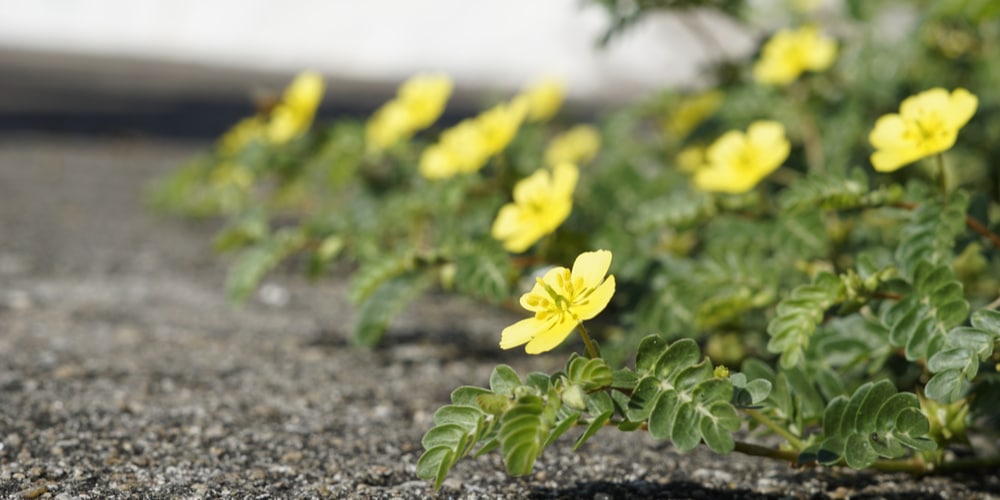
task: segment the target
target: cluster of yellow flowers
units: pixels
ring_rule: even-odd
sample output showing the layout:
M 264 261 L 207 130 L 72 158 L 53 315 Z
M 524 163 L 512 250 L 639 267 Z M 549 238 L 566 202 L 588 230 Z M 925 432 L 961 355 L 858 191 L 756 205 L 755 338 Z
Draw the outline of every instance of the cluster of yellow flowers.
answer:
M 524 121 L 543 121 L 552 117 L 561 106 L 564 96 L 562 83 L 552 79 L 547 79 L 516 96 L 508 102 L 502 102 L 476 116 L 463 121 L 443 132 L 437 143 L 428 147 L 423 151 L 419 164 L 420 174 L 429 179 L 443 179 L 459 174 L 477 171 L 485 165 L 490 158 L 505 149 L 515 136 Z
M 868 138 L 877 151 L 870 157 L 873 167 L 879 172 L 890 172 L 923 158 L 944 152 L 954 145 L 959 129 L 967 123 L 975 113 L 978 103 L 977 98 L 967 90 L 959 88 L 950 93 L 943 88 L 934 88 L 910 97 L 902 102 L 899 114 L 889 114 L 879 118 Z M 774 121 L 757 121 L 745 132 L 729 131 L 717 139 L 707 148 L 690 146 L 682 150 L 676 160 L 680 169 L 692 172 L 695 186 L 708 192 L 741 193 L 750 190 L 765 177 L 781 166 L 789 154 L 790 146 L 782 124 Z M 772 84 L 789 84 L 806 71 L 823 71 L 832 65 L 836 54 L 836 45 L 834 41 L 821 35 L 815 27 L 809 26 L 796 30 L 781 30 L 764 45 L 760 59 L 752 69 L 757 82 Z M 690 113 L 679 108 L 674 121 L 680 120 Z
M 366 145 L 369 151 L 376 152 L 390 147 L 432 124 L 441 116 L 452 93 L 453 84 L 449 76 L 437 74 L 424 74 L 414 76 L 402 84 L 397 91 L 397 96 L 376 110 L 366 124 Z
M 492 236 L 503 243 L 504 249 L 516 253 L 523 252 L 544 236 L 554 231 L 569 215 L 572 209 L 572 198 L 579 175 L 578 167 L 571 163 L 561 163 L 553 168 L 551 172 L 544 167 L 516 184 L 513 193 L 513 202 L 504 205 L 500 210 L 492 227 Z
M 325 84 L 321 75 L 312 71 L 305 71 L 296 76 L 285 90 L 279 102 L 266 113 L 258 114 L 241 120 L 222 136 L 219 143 L 219 150 L 225 154 L 234 154 L 253 141 L 262 140 L 275 145 L 283 144 L 307 131 L 310 127 L 325 90 Z
M 782 85 L 790 83 L 795 80 L 805 71 L 823 71 L 830 67 L 834 61 L 837 51 L 836 43 L 831 39 L 822 35 L 815 26 L 806 26 L 796 30 L 784 29 L 775 34 L 763 47 L 760 59 L 752 70 L 757 81 L 763 83 Z
M 612 259 L 610 250 L 582 253 L 574 263 L 572 271 L 562 267 L 552 268 L 536 281 L 534 288 L 520 297 L 520 305 L 534 315 L 502 330 L 500 348 L 507 349 L 523 345 L 527 354 L 538 354 L 555 348 L 578 326 L 589 348 L 589 338 L 582 328 L 582 321 L 593 318 L 607 306 L 614 293 L 614 276 L 605 277 Z M 924 158 L 941 154 L 954 146 L 959 131 L 976 113 L 978 98 L 966 89 L 933 88 L 904 99 L 898 113 L 884 115 L 877 121 L 868 139 L 876 151 L 870 156 L 874 169 L 881 172 L 891 172 Z M 748 191 L 782 164 L 789 155 L 790 147 L 783 124 L 775 121 L 756 121 L 745 132 L 734 130 L 723 134 L 707 148 L 687 147 L 677 162 L 692 170 L 694 186 L 705 191 L 740 193 Z M 573 189 L 578 173 L 571 163 L 558 164 L 552 175 L 543 170 L 522 181 L 515 189 L 514 202 L 502 208 L 493 228 L 494 237 L 502 240 L 509 251 L 524 251 L 542 236 L 554 230 L 569 214 Z M 822 70 L 831 65 L 836 45 L 817 34 L 813 27 L 795 32 L 779 32 L 765 47 L 762 59 L 753 70 L 757 80 L 769 83 L 789 83 L 806 70 Z M 558 146 L 550 146 L 552 161 L 570 159 L 574 143 L 590 141 L 578 137 Z M 715 104 L 706 99 L 702 104 Z
M 564 163 L 582 164 L 591 161 L 597 154 L 601 145 L 600 133 L 597 128 L 591 125 L 577 125 L 551 139 L 544 153 L 545 165 L 554 166 Z

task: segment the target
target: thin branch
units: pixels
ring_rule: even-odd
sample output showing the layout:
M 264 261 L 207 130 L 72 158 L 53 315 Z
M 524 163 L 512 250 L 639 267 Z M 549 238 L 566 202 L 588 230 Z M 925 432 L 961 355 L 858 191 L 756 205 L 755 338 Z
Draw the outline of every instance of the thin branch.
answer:
M 993 232 L 983 223 L 969 215 L 966 215 L 965 222 L 967 227 L 975 232 L 988 239 L 996 249 L 1000 249 L 1000 236 Z M 918 205 L 910 202 L 899 202 L 892 205 L 901 208 L 911 210 L 916 209 Z

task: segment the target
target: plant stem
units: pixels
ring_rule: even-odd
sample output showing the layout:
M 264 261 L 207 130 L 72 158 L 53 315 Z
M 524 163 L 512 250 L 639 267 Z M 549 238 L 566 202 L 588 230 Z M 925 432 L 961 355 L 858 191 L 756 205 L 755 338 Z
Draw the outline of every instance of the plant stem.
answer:
M 969 215 L 966 215 L 965 220 L 967 227 L 975 232 L 988 239 L 994 247 L 1000 249 L 1000 236 L 990 231 L 986 225 Z M 909 210 L 913 210 L 917 208 L 917 204 L 909 202 L 899 202 L 892 205 L 897 207 Z
M 936 162 L 938 166 L 939 185 L 941 190 L 943 199 L 948 199 L 948 185 L 947 168 L 945 162 L 943 153 L 936 154 Z
M 800 450 L 804 448 L 802 441 L 787 430 L 776 423 L 767 416 L 757 410 L 749 409 L 742 410 L 749 416 L 756 421 L 782 437 L 797 450 Z
M 589 358 L 594 359 L 601 358 L 600 353 L 596 346 L 593 342 L 588 332 L 581 321 L 577 326 L 583 340 L 585 344 L 587 353 Z
M 766 447 L 740 441 L 736 441 L 734 451 L 753 456 L 759 456 L 794 463 L 798 460 L 798 453 L 791 450 L 784 450 Z

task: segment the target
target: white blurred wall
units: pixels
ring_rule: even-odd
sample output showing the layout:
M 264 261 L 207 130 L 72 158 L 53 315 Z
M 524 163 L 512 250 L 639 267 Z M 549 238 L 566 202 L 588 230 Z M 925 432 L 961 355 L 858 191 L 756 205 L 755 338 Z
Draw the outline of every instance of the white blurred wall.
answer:
M 604 51 L 594 51 L 595 42 L 609 21 L 601 8 L 581 5 L 580 0 L 51 0 L 0 0 L 0 47 L 214 65 L 287 73 L 309 68 L 354 80 L 393 84 L 418 71 L 443 71 L 452 75 L 460 86 L 514 90 L 544 75 L 557 75 L 567 80 L 572 98 L 623 100 L 661 87 L 695 82 L 700 64 L 717 53 L 690 29 L 692 22 L 711 32 L 733 55 L 750 51 L 751 39 L 729 20 L 706 12 L 689 13 L 685 21 L 673 16 L 658 16 L 638 25 Z

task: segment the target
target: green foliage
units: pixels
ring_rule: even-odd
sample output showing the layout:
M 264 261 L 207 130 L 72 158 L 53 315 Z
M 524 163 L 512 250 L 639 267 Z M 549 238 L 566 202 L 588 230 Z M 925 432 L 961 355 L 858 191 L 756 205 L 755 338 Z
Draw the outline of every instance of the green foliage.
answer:
M 870 188 L 868 176 L 861 168 L 854 168 L 847 173 L 833 172 L 810 173 L 781 193 L 780 204 L 786 212 L 813 212 L 817 210 L 845 210 L 876 207 L 901 200 L 903 192 L 896 185 L 883 186 L 874 190 Z
M 889 329 L 889 340 L 895 346 L 904 348 L 906 357 L 910 361 L 925 359 L 940 350 L 945 334 L 952 328 L 965 321 L 969 313 L 969 304 L 964 298 L 962 285 L 955 277 L 953 269 L 946 265 L 935 265 L 926 260 L 922 260 L 913 269 L 912 292 L 906 297 L 886 309 L 881 319 Z
M 965 229 L 965 215 L 968 204 L 968 195 L 962 192 L 957 192 L 952 195 L 946 203 L 926 202 L 910 212 L 909 219 L 900 230 L 900 243 L 896 250 L 896 258 L 905 276 L 912 277 L 921 262 L 927 261 L 932 264 L 949 263 L 954 253 L 955 239 Z
M 703 440 L 712 449 L 722 454 L 733 450 L 734 442 L 731 433 L 739 428 L 740 420 L 731 402 L 734 392 L 732 384 L 727 380 L 714 378 L 711 361 L 700 359 L 700 351 L 696 343 L 686 338 L 669 345 L 659 336 L 649 336 L 640 343 L 636 361 L 636 370 L 640 377 L 628 403 L 626 415 L 632 421 L 648 421 L 650 435 L 660 439 L 669 439 L 679 451 L 691 450 Z
M 229 296 L 235 301 L 243 301 L 252 293 L 265 275 L 283 260 L 301 248 L 306 242 L 301 231 L 295 228 L 286 228 L 275 232 L 271 235 L 259 238 L 253 245 L 240 251 L 227 276 L 226 285 Z
M 898 393 L 890 381 L 882 380 L 876 383 L 867 383 L 858 388 L 850 397 L 841 396 L 830 401 L 823 415 L 822 429 L 825 438 L 816 453 L 816 459 L 825 464 L 834 464 L 843 459 L 849 467 L 862 468 L 872 465 L 879 458 L 898 458 L 904 456 L 907 448 L 918 450 L 932 450 L 936 448 L 935 442 L 925 437 L 930 428 L 927 418 L 921 411 L 917 397 L 909 393 Z
M 755 450 L 739 444 L 733 434 L 746 420 L 750 438 L 773 432 L 785 442 L 767 455 L 796 461 L 924 472 L 952 456 L 946 447 L 974 435 L 1000 432 L 997 418 L 1000 266 L 1000 175 L 990 159 L 1000 157 L 1000 11 L 989 2 L 846 2 L 844 16 L 723 1 L 591 0 L 610 19 L 602 45 L 658 11 L 706 7 L 758 26 L 819 24 L 837 41 L 836 63 L 825 71 L 808 71 L 786 85 L 757 82 L 753 67 L 766 50 L 760 45 L 751 58 L 732 60 L 719 49 L 703 77 L 715 87 L 704 91 L 669 89 L 634 103 L 589 114 L 602 142 L 596 158 L 581 160 L 569 217 L 525 251 L 512 255 L 491 233 L 502 206 L 525 196 L 521 181 L 546 165 L 546 148 L 571 125 L 563 117 L 520 124 L 511 142 L 476 170 L 441 179 L 421 175 L 421 157 L 451 129 L 441 123 L 380 149 L 365 135 L 372 122 L 350 116 L 320 124 L 284 143 L 270 143 L 262 136 L 236 142 L 238 128 L 152 188 L 150 203 L 171 212 L 226 221 L 215 240 L 216 250 L 234 253 L 226 288 L 235 300 L 245 299 L 268 273 L 287 264 L 303 267 L 313 278 L 349 276 L 348 297 L 358 307 L 351 335 L 356 346 L 379 344 L 391 322 L 426 291 L 450 292 L 509 307 L 552 266 L 567 266 L 585 250 L 613 251 L 614 298 L 592 329 L 603 353 L 572 354 L 561 372 L 520 376 L 507 366 L 497 366 L 487 388 L 459 387 L 433 421 L 416 472 L 438 486 L 457 461 L 472 453 L 500 452 L 510 475 L 528 475 L 540 455 L 561 436 L 577 431 L 575 450 L 604 429 L 646 431 L 684 451 L 703 444 L 718 452 Z M 882 116 L 897 112 L 905 99 L 930 88 L 966 88 L 978 98 L 977 112 L 946 151 L 887 172 L 872 169 L 872 132 Z M 702 192 L 691 180 L 708 156 L 725 154 L 710 145 L 758 120 L 778 121 L 785 129 L 791 150 L 781 167 L 744 193 Z M 910 10 L 914 30 L 886 38 L 875 23 L 891 8 Z M 681 23 L 711 48 L 710 33 L 693 17 L 681 14 Z M 454 116 L 478 112 L 451 107 Z
M 823 319 L 825 311 L 843 299 L 844 289 L 840 279 L 828 273 L 822 273 L 809 285 L 803 285 L 795 288 L 789 297 L 781 301 L 776 308 L 776 315 L 768 326 L 768 333 L 771 337 L 767 348 L 772 352 L 781 354 L 781 365 L 785 368 L 793 367 L 801 362 L 806 347 L 817 326 Z
M 943 347 L 927 360 L 927 367 L 934 375 L 927 383 L 925 389 L 926 397 L 945 403 L 951 403 L 957 401 L 967 393 L 972 381 L 978 375 L 981 363 L 989 359 L 994 350 L 994 346 L 1000 339 L 1000 312 L 993 310 L 978 310 L 971 317 L 972 327 L 955 327 L 946 334 Z

